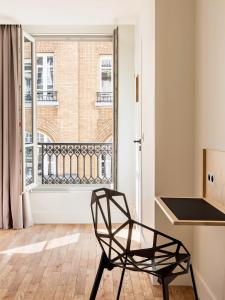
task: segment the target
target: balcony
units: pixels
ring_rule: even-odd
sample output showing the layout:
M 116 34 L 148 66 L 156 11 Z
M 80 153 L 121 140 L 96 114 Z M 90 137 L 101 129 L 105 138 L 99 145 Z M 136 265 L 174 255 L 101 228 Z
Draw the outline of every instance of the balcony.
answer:
M 112 184 L 112 143 L 39 143 L 39 150 L 38 173 L 39 179 L 42 184 L 75 184 L 79 185 L 84 184 Z
M 57 106 L 58 104 L 57 91 L 37 91 L 37 101 L 38 105 L 50 105 Z M 33 94 L 27 93 L 25 96 L 25 102 L 26 106 L 27 106 L 31 105 L 32 95 Z
M 111 92 L 97 92 L 96 106 L 111 106 L 113 101 L 113 93 Z

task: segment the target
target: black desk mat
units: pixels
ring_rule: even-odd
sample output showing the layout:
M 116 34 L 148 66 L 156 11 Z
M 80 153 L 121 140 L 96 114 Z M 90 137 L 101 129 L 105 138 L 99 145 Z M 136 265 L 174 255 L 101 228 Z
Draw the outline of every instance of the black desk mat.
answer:
M 161 199 L 179 220 L 199 220 L 204 221 L 202 220 L 215 221 L 225 221 L 225 214 L 220 211 L 213 206 L 211 205 L 203 199 L 199 198 L 168 198 L 162 197 Z

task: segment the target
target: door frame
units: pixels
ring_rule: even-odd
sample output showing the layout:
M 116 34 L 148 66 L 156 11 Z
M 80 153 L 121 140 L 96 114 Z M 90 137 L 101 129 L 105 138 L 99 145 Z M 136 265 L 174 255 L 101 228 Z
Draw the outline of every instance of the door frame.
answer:
M 118 68 L 119 64 L 118 49 L 118 42 L 119 38 L 118 37 L 119 31 L 118 27 L 116 27 L 113 32 L 113 174 L 112 172 L 113 186 L 115 190 L 117 190 L 118 184 L 118 88 L 119 90 L 118 81 Z

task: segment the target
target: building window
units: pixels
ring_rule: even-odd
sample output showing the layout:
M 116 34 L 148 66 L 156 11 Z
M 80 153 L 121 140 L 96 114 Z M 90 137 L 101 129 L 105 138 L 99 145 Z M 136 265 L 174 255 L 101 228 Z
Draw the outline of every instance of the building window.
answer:
M 102 55 L 100 58 L 100 92 L 104 92 L 107 93 L 107 92 L 111 93 L 112 91 L 112 55 Z
M 52 141 L 47 135 L 42 133 L 38 131 L 37 134 L 37 143 L 51 143 Z
M 37 56 L 37 90 L 40 91 L 52 91 L 53 89 L 53 54 L 47 53 L 38 53 Z
M 112 55 L 101 55 L 100 58 L 100 90 L 101 91 L 97 92 L 97 99 L 96 104 L 99 105 L 103 105 L 112 104 L 112 100 L 113 94 L 112 95 L 113 87 L 113 82 L 112 77 L 113 79 L 112 66 Z
M 54 58 L 53 53 L 38 53 L 37 56 L 37 100 L 40 101 L 56 101 L 56 93 L 54 90 Z
M 31 60 L 30 58 L 26 58 L 25 60 L 24 58 L 24 71 L 25 89 L 25 99 L 27 103 L 31 103 L 32 99 L 32 67 Z
M 46 176 L 49 175 L 49 165 L 50 163 L 51 175 L 55 175 L 56 173 L 56 159 L 54 155 L 51 157 L 45 156 L 43 161 L 42 159 L 42 154 L 41 143 L 53 143 L 53 142 L 50 138 L 50 137 L 45 134 L 38 131 L 37 134 L 37 141 L 39 145 L 38 158 L 38 180 L 40 183 L 42 179 L 42 175 Z

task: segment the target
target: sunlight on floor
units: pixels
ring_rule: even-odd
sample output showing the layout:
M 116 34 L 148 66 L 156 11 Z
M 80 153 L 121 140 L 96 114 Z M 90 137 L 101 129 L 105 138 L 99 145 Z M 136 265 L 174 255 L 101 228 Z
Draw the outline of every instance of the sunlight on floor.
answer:
M 67 235 L 63 237 L 51 239 L 50 241 L 44 241 L 30 244 L 14 248 L 1 251 L 0 250 L 0 254 L 12 255 L 15 254 L 29 254 L 38 253 L 43 251 L 52 249 L 76 243 L 79 241 L 80 233 L 76 233 L 76 234 Z

